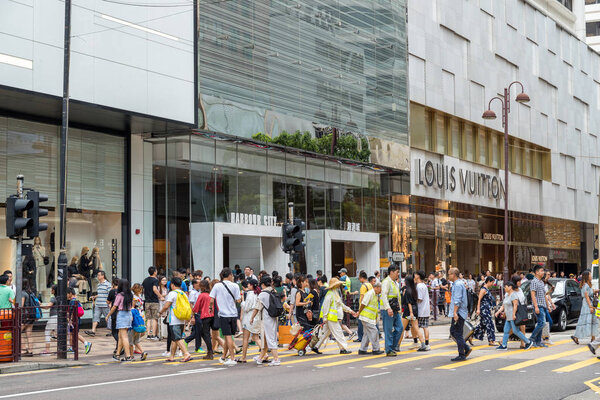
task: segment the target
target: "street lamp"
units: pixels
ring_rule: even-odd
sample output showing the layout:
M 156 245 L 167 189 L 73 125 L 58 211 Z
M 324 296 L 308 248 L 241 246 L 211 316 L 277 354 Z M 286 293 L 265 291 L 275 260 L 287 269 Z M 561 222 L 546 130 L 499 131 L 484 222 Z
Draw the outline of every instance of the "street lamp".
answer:
M 510 89 L 514 84 L 518 84 L 521 88 L 521 92 L 516 97 L 516 102 L 521 103 L 526 103 L 530 101 L 529 96 L 524 92 L 524 88 L 522 83 L 518 81 L 513 81 L 508 87 L 504 88 L 504 92 L 503 96 L 496 96 L 491 99 L 488 104 L 488 109 L 483 113 L 482 118 L 488 120 L 492 120 L 496 118 L 495 112 L 491 110 L 491 104 L 493 100 L 499 100 L 502 104 L 502 125 L 504 129 L 504 162 L 505 176 L 504 205 L 504 255 L 503 276 L 504 282 L 508 282 L 509 278 L 508 261 L 508 179 L 508 175 L 509 168 L 508 161 L 508 142 L 509 138 L 508 129 L 508 116 L 510 112 Z

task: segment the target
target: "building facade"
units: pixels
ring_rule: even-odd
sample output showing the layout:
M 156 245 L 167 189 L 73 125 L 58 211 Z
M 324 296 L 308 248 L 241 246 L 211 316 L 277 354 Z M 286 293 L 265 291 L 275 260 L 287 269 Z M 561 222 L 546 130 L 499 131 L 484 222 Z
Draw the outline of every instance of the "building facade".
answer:
M 511 271 L 528 270 L 534 264 L 541 263 L 552 269 L 575 273 L 590 263 L 594 246 L 594 226 L 598 219 L 599 164 L 598 119 L 600 84 L 600 57 L 582 39 L 583 2 L 508 0 L 471 2 L 465 1 L 409 2 L 409 69 L 411 124 L 411 197 L 399 206 L 398 219 L 409 221 L 409 228 L 400 240 L 411 253 L 415 268 L 431 269 L 436 265 L 452 265 L 471 272 L 502 271 L 504 230 L 504 139 L 499 102 L 490 105 L 499 117 L 494 121 L 483 121 L 482 114 L 488 107 L 488 101 L 515 80 L 522 82 L 532 101 L 524 105 L 513 101 L 521 87 L 513 85 L 509 129 L 509 266 Z
M 191 134 L 163 137 L 155 135 L 145 141 L 152 146 L 154 222 L 154 264 L 165 272 L 181 266 L 201 269 L 212 278 L 223 266 L 250 265 L 257 270 L 288 272 L 289 257 L 280 250 L 281 224 L 287 221 L 287 203 L 294 202 L 294 215 L 307 223 L 306 251 L 292 269 L 314 273 L 320 269 L 329 276 L 345 266 L 354 274 L 361 268 L 373 272 L 391 249 L 390 203 L 393 192 L 405 193 L 408 188 L 408 121 L 406 15 L 405 1 L 365 1 L 351 0 L 319 2 L 278 0 L 266 2 L 233 1 L 199 4 L 198 35 L 199 63 L 199 129 Z M 291 141 L 282 141 L 289 133 Z
M 197 102 L 194 4 L 176 8 L 148 7 L 91 0 L 72 2 L 70 82 L 70 123 L 68 147 L 67 242 L 66 249 L 69 259 L 80 256 L 83 247 L 98 248 L 103 269 L 118 276 L 131 276 L 131 270 L 144 270 L 152 261 L 152 186 L 139 163 L 144 144 L 136 133 L 189 128 L 197 123 Z M 1 1 L 0 11 L 0 199 L 16 192 L 16 174 L 25 175 L 25 186 L 49 195 L 48 231 L 39 234 L 44 253 L 49 259 L 48 264 L 37 258 L 34 263 L 36 272 L 30 276 L 47 301 L 48 283 L 55 280 L 55 262 L 58 255 L 58 203 L 61 106 L 63 87 L 63 63 L 65 2 L 56 0 L 34 1 Z M 15 265 L 15 242 L 5 237 L 5 225 L 0 224 L 1 271 Z M 2 206 L 0 214 L 4 220 L 5 210 Z

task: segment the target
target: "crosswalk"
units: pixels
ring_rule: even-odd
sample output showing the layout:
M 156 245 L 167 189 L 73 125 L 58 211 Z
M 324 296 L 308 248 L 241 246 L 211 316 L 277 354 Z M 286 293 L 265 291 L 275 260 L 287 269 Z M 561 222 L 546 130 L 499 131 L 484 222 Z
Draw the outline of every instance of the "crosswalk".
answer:
M 506 372 L 524 372 L 531 367 L 542 368 L 547 363 L 551 363 L 551 371 L 558 374 L 574 372 L 586 368 L 600 368 L 600 360 L 591 354 L 585 345 L 576 347 L 569 339 L 559 340 L 547 348 L 535 348 L 524 350 L 516 348 L 506 351 L 498 351 L 486 344 L 472 346 L 473 352 L 466 361 L 450 363 L 449 359 L 457 354 L 455 342 L 445 339 L 433 339 L 431 343 L 431 350 L 427 352 L 419 352 L 409 349 L 414 343 L 403 343 L 396 357 L 390 358 L 383 355 L 358 355 L 357 351 L 361 344 L 348 342 L 348 348 L 353 354 L 340 354 L 336 343 L 330 343 L 320 355 L 311 353 L 300 357 L 295 350 L 280 350 L 281 365 L 290 367 L 306 365 L 316 369 L 331 368 L 363 368 L 372 370 L 412 366 L 416 368 L 421 367 L 434 370 L 460 371 L 474 365 L 480 365 L 479 369 L 488 368 L 492 363 L 495 370 Z M 158 363 L 169 366 L 184 365 L 180 362 L 166 362 L 166 358 L 157 357 L 142 361 L 134 361 L 131 365 L 140 365 Z M 200 355 L 187 363 L 195 364 L 204 367 L 219 365 L 218 360 L 204 361 Z M 260 352 L 254 346 L 247 356 L 248 363 L 253 363 L 252 358 Z M 380 345 L 383 350 L 385 341 L 381 340 Z M 112 363 L 100 363 L 97 365 L 108 365 Z

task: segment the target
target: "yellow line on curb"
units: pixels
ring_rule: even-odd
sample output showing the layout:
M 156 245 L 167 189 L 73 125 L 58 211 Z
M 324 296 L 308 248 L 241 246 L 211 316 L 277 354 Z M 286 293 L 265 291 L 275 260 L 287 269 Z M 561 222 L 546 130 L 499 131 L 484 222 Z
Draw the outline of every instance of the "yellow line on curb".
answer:
M 582 353 L 589 350 L 586 348 L 580 348 L 568 351 L 537 358 L 532 360 L 528 360 L 498 369 L 500 371 L 513 371 L 518 370 L 534 365 L 544 362 L 559 359 L 568 356 Z

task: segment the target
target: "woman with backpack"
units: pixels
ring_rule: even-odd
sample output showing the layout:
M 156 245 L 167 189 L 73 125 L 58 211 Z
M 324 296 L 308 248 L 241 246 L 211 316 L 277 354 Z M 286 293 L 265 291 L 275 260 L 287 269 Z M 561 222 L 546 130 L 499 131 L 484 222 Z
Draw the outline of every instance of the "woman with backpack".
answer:
M 254 357 L 255 362 L 259 365 L 263 363 L 268 356 L 266 352 L 270 351 L 273 356 L 273 360 L 267 365 L 272 366 L 280 366 L 280 361 L 278 355 L 278 341 L 277 337 L 278 331 L 278 317 L 270 315 L 268 310 L 271 302 L 275 297 L 275 293 L 272 287 L 272 278 L 268 275 L 261 277 L 261 292 L 258 296 L 258 300 L 250 320 L 252 326 L 259 311 L 261 314 L 260 318 L 262 322 L 261 327 L 261 351 L 259 355 Z
M 22 355 L 25 357 L 32 357 L 33 355 L 32 351 L 33 347 L 32 331 L 35 320 L 40 318 L 36 316 L 36 305 L 39 309 L 39 302 L 28 279 L 22 279 L 22 288 L 23 294 L 21 303 L 25 309 L 22 315 L 22 330 L 25 334 L 26 352 Z
M 119 338 L 117 350 L 113 355 L 113 359 L 119 361 L 119 356 L 118 356 L 123 348 L 124 349 L 126 358 L 120 358 L 120 361 L 125 361 L 129 362 L 134 360 L 131 350 L 128 335 L 128 331 L 132 325 L 133 294 L 131 290 L 129 281 L 125 279 L 120 279 L 115 300 L 106 318 L 108 319 L 112 314 L 116 312 L 116 327 L 118 331 Z

